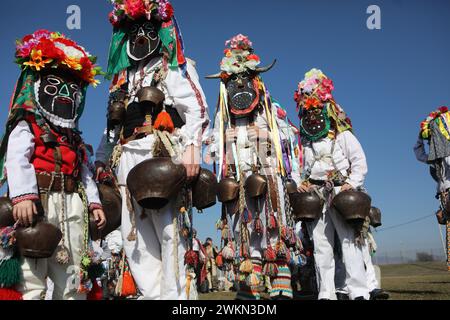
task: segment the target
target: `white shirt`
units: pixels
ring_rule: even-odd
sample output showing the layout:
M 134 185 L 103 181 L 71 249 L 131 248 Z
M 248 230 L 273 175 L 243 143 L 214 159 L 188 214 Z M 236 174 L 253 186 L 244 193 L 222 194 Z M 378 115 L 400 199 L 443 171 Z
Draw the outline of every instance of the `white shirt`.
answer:
M 334 145 L 334 150 L 332 154 L 333 144 L 333 140 L 327 137 L 313 143 L 304 145 L 304 156 L 305 162 L 304 169 L 305 173 L 310 171 L 309 179 L 324 181 L 328 180 L 328 174 L 336 170 L 340 171 L 344 177 L 348 178 L 346 182 L 350 184 L 355 189 L 363 186 L 368 169 L 365 155 L 361 145 L 355 136 L 350 131 L 346 131 L 337 135 Z
M 159 84 L 158 88 L 164 92 L 166 97 L 165 104 L 175 108 L 185 124 L 179 131 L 179 136 L 183 137 L 182 145 L 186 146 L 193 145 L 197 147 L 201 147 L 206 138 L 206 134 L 210 121 L 208 113 L 208 107 L 205 96 L 199 81 L 199 77 L 192 61 L 187 59 L 186 72 L 186 76 L 180 68 L 174 70 L 169 68 L 166 79 Z M 144 79 L 141 86 L 150 86 L 152 82 L 156 70 L 155 66 L 160 66 L 162 58 L 158 57 L 151 60 L 144 68 Z M 131 95 L 129 103 L 134 102 L 136 93 L 134 86 L 135 83 L 140 83 L 141 77 L 141 69 L 130 71 L 128 77 L 129 83 L 129 90 Z M 111 150 L 106 150 L 106 133 L 105 133 L 97 150 L 96 155 L 96 160 L 107 164 Z
M 34 136 L 27 122 L 25 121 L 20 121 L 11 133 L 9 137 L 6 160 L 6 166 L 9 190 L 10 198 L 12 199 L 27 195 L 39 195 L 36 174 L 35 170 L 30 161 L 34 153 L 35 147 Z M 93 175 L 85 163 L 83 164 L 81 172 L 82 181 L 87 194 L 89 204 L 100 204 L 97 186 L 93 178 Z
M 437 192 L 440 193 L 444 192 L 449 189 L 450 189 L 450 157 L 446 157 L 443 162 L 443 181 L 437 181 Z M 423 139 L 419 139 L 414 147 L 414 152 L 416 157 L 418 161 L 428 164 L 428 154 L 426 151 Z

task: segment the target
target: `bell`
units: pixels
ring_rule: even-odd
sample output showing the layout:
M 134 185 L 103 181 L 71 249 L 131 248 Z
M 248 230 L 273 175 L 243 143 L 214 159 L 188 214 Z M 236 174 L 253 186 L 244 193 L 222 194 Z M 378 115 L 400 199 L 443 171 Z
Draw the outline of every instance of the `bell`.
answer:
M 111 126 L 115 126 L 120 125 L 123 121 L 125 117 L 126 110 L 125 103 L 121 101 L 114 101 L 109 105 L 108 110 L 108 121 Z
M 381 213 L 380 209 L 375 207 L 371 207 L 369 214 L 370 221 L 370 225 L 375 228 L 382 226 L 381 217 L 382 216 Z
M 264 196 L 267 192 L 267 179 L 261 175 L 256 173 L 254 173 L 247 178 L 245 184 L 245 188 L 247 195 L 251 198 L 258 198 Z
M 324 203 L 320 198 L 315 192 L 304 193 L 294 192 L 290 197 L 291 205 L 295 219 L 299 221 L 311 222 L 317 219 L 322 215 Z
M 338 212 L 346 221 L 359 220 L 365 220 L 369 215 L 371 207 L 371 198 L 365 193 L 358 191 L 350 190 L 339 193 L 332 201 L 332 205 Z
M 127 185 L 131 195 L 143 208 L 158 210 L 166 206 L 169 202 L 170 198 L 178 193 L 186 182 L 187 178 L 187 173 L 184 166 L 175 164 L 171 158 L 154 158 L 145 161 L 134 167 L 130 172 L 127 178 Z
M 147 87 L 145 87 L 139 90 L 137 93 L 138 102 L 144 104 L 148 104 L 153 107 L 163 107 L 163 104 L 165 99 L 165 95 L 162 91 L 155 87 L 151 86 Z
M 62 238 L 62 233 L 59 228 L 50 223 L 41 221 L 28 228 L 20 228 L 16 230 L 16 235 L 17 245 L 22 256 L 33 259 L 44 259 L 52 257 Z
M 288 179 L 286 182 L 286 188 L 289 195 L 296 193 L 298 188 L 296 182 L 292 179 Z
M 220 182 L 218 186 L 218 198 L 220 202 L 225 203 L 229 203 L 234 201 L 238 199 L 240 187 L 238 182 L 233 178 L 225 178 L 220 181 Z
M 12 203 L 8 197 L 0 197 L 0 228 L 10 227 L 14 225 L 15 221 L 13 215 L 13 207 Z
M 107 235 L 116 230 L 121 226 L 122 202 L 121 196 L 115 189 L 110 186 L 103 184 L 98 184 L 98 188 L 101 202 L 103 207 L 106 218 L 106 227 L 102 230 L 98 230 L 97 224 L 93 215 L 90 215 L 90 224 L 89 222 L 91 237 L 94 242 L 101 239 L 104 239 Z
M 447 218 L 444 212 L 442 211 L 444 210 L 440 210 L 436 212 L 436 217 L 437 219 L 439 224 L 442 225 L 446 225 L 447 223 Z
M 193 204 L 199 211 L 204 210 L 213 206 L 216 204 L 217 200 L 218 184 L 216 175 L 212 172 L 208 170 L 202 168 L 198 177 L 192 188 L 193 194 Z

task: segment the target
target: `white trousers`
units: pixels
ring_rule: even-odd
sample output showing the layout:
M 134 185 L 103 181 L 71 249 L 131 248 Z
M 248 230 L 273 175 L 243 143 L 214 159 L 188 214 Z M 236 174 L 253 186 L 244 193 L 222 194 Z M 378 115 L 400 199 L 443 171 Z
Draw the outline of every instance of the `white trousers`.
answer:
M 308 230 L 314 241 L 314 255 L 316 266 L 317 279 L 319 288 L 319 299 L 328 299 L 332 300 L 336 299 L 334 246 L 335 242 L 335 230 L 337 233 L 342 247 L 343 261 L 346 271 L 346 282 L 351 300 L 361 296 L 369 300 L 369 291 L 367 285 L 362 249 L 355 245 L 355 238 L 354 231 L 334 209 L 330 208 L 324 212 L 320 218 L 313 222 L 308 224 Z
M 127 239 L 132 229 L 131 217 L 127 207 L 126 184 L 127 177 L 132 168 L 144 161 L 151 158 L 151 152 L 153 145 L 153 135 L 143 139 L 134 141 L 124 146 L 118 170 L 118 179 L 121 186 L 121 193 L 123 201 L 122 214 L 122 235 L 124 239 L 124 248 L 132 274 L 141 293 L 146 300 L 186 300 L 186 272 L 184 262 L 184 258 L 186 251 L 186 243 L 179 232 L 175 232 L 174 219 L 179 214 L 174 207 L 174 199 L 162 210 L 145 210 L 145 218 L 141 218 L 144 209 L 134 201 L 137 239 L 131 242 Z
M 23 295 L 24 300 L 40 300 L 41 294 L 47 287 L 47 277 L 54 283 L 53 294 L 53 300 L 86 300 L 86 294 L 78 294 L 80 265 L 81 261 L 81 251 L 83 243 L 83 230 L 84 226 L 83 217 L 83 204 L 78 194 L 65 195 L 65 199 L 58 193 L 50 193 L 49 196 L 47 217 L 49 222 L 60 228 L 61 212 L 63 201 L 65 201 L 66 218 L 65 225 L 65 245 L 70 253 L 70 261 L 68 265 L 62 265 L 57 262 L 55 257 L 57 252 L 49 259 L 31 259 L 25 258 L 22 263 L 23 281 L 19 288 Z
M 369 291 L 370 292 L 376 289 L 380 289 L 380 284 L 379 284 L 376 276 L 376 272 L 372 261 L 372 258 L 369 251 L 369 247 L 366 239 L 366 242 L 362 249 L 363 251 L 364 265 L 365 263 L 366 271 L 367 283 Z

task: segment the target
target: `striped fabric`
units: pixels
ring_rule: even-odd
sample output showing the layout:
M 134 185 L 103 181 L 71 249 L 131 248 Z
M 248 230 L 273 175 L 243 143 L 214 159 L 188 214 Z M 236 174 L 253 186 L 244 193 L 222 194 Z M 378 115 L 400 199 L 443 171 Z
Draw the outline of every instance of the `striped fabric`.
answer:
M 292 299 L 293 297 L 293 292 L 291 284 L 291 274 L 290 270 L 288 266 L 285 262 L 277 261 L 278 269 L 278 275 L 271 279 L 271 283 L 270 298 L 276 298 L 281 296 L 285 298 Z
M 262 264 L 261 259 L 252 258 L 253 268 L 253 272 L 259 279 L 260 283 L 256 286 L 251 286 L 247 285 L 246 281 L 249 275 L 245 274 L 239 274 L 239 289 L 237 293 L 236 300 L 260 300 L 261 298 L 260 291 L 261 293 L 260 287 L 261 289 L 261 283 L 263 283 L 262 268 Z

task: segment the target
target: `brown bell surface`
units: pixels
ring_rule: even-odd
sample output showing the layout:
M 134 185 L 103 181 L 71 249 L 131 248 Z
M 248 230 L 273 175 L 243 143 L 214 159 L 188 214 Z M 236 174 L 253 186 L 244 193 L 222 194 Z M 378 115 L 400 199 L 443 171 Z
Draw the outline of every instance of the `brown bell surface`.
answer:
M 286 182 L 286 187 L 288 194 L 293 194 L 297 192 L 298 187 L 295 181 L 291 179 L 288 179 Z
M 310 222 L 314 221 L 320 217 L 323 211 L 323 207 L 324 203 L 320 198 L 315 192 L 303 193 L 295 192 L 290 197 L 291 205 L 295 219 L 299 221 Z
M 236 179 L 232 178 L 225 178 L 220 181 L 220 182 L 218 186 L 218 198 L 220 202 L 225 203 L 229 203 L 234 201 L 238 199 L 239 195 L 240 186 Z
M 109 123 L 113 126 L 120 125 L 123 121 L 125 117 L 126 112 L 125 103 L 121 101 L 114 101 L 109 105 L 108 112 L 108 119 Z
M 355 220 L 365 220 L 369 215 L 371 207 L 371 200 L 370 196 L 365 193 L 358 191 L 353 190 L 350 190 L 339 193 L 333 200 L 332 205 L 338 212 L 346 221 Z
M 8 197 L 1 197 L 0 200 L 0 228 L 3 228 L 12 226 L 16 223 L 15 222 L 13 215 L 13 207 L 12 203 Z
M 380 209 L 375 207 L 371 207 L 369 214 L 370 221 L 370 225 L 375 228 L 382 226 L 382 216 L 381 211 Z
M 62 238 L 62 233 L 59 228 L 47 222 L 39 221 L 34 226 L 26 228 L 17 228 L 16 233 L 17 245 L 22 256 L 33 259 L 41 259 L 50 258 L 54 253 Z
M 95 241 L 102 239 L 104 239 L 107 235 L 116 230 L 121 226 L 122 200 L 119 192 L 112 187 L 104 184 L 98 184 L 98 188 L 101 202 L 102 204 L 106 219 L 106 227 L 102 230 L 98 230 L 94 217 L 91 213 L 90 218 L 90 231 L 92 240 Z
M 444 210 L 438 210 L 440 211 L 436 212 L 436 216 L 437 220 L 440 225 L 446 225 L 447 223 L 447 218 L 444 212 L 442 211 Z
M 263 176 L 259 174 L 255 173 L 254 173 L 247 178 L 245 184 L 245 188 L 247 195 L 251 198 L 258 198 L 264 196 L 267 192 L 268 187 L 267 186 L 267 179 Z
M 155 87 L 149 86 L 150 87 L 145 87 L 139 90 L 136 95 L 138 99 L 139 103 L 147 103 L 152 105 L 153 106 L 162 106 L 165 99 L 165 94 L 159 89 Z
M 177 194 L 186 182 L 187 178 L 187 173 L 184 166 L 176 164 L 169 158 L 154 158 L 145 161 L 133 168 L 130 172 L 127 178 L 127 185 L 131 195 L 143 208 L 159 210 L 166 206 L 169 202 L 171 197 Z
M 193 203 L 194 207 L 201 211 L 211 207 L 215 205 L 217 201 L 218 185 L 217 179 L 216 175 L 212 172 L 206 169 L 202 168 L 198 177 L 194 183 L 192 188 L 193 194 Z

